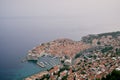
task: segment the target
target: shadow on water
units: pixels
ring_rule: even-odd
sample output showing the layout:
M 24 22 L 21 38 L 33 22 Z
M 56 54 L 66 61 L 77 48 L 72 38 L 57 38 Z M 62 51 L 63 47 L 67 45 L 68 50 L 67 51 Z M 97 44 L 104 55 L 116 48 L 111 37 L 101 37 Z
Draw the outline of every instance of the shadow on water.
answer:
M 27 62 L 35 64 L 37 63 L 37 60 L 30 60 Z

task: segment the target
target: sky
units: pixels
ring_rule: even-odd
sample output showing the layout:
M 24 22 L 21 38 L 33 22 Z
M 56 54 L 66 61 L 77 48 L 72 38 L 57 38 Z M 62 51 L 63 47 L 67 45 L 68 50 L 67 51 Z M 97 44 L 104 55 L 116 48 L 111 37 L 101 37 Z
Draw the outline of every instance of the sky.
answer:
M 4 32 L 6 29 L 5 27 L 7 23 L 7 24 L 12 26 L 18 23 L 21 25 L 21 30 L 25 28 L 23 27 L 26 27 L 25 32 L 30 32 L 26 30 L 34 30 L 33 34 L 37 33 L 39 34 L 40 32 L 45 34 L 49 31 L 51 34 L 52 32 L 55 36 L 57 34 L 61 36 L 63 35 L 70 36 L 70 34 L 73 38 L 73 36 L 77 37 L 79 35 L 83 33 L 89 34 L 90 33 L 98 33 L 116 31 L 120 31 L 120 0 L 0 0 L 0 17 L 1 21 L 0 23 L 0 27 L 2 26 L 1 30 Z M 16 21 L 9 20 L 11 21 L 5 22 L 3 18 L 31 18 L 34 20 L 18 21 L 17 23 L 17 19 Z M 29 27 L 29 28 L 24 25 L 24 23 L 28 25 Z M 10 27 L 15 29 L 16 29 L 16 27 Z M 20 26 L 18 28 L 17 26 L 18 30 L 20 27 Z M 48 30 L 51 30 L 51 32 L 50 31 Z M 12 32 L 12 28 L 11 31 Z M 70 32 L 71 30 L 71 34 Z
M 119 23 L 120 21 L 120 0 L 0 0 L 0 17 L 14 17 L 29 16 L 54 16 L 59 17 L 63 16 L 63 17 L 67 16 L 83 18 L 81 19 L 86 20 L 90 20 L 91 22 L 93 21 L 97 21 L 101 22 L 102 21 L 106 23 L 105 21 L 107 21 L 107 23 L 111 22 L 115 23 Z
M 109 17 L 115 19 L 119 16 L 120 12 L 120 1 L 118 0 L 0 0 L 0 16 L 75 16 L 82 17 L 80 16 L 87 17 L 92 18 L 90 17 L 96 18 L 94 17 L 98 18 L 102 17 L 109 18 Z

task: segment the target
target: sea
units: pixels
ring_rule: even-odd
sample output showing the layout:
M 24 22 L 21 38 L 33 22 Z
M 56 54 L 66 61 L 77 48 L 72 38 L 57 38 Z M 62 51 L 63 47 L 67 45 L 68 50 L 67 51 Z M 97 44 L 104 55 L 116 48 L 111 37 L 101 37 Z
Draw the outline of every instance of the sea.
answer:
M 91 25 L 86 25 L 84 21 L 84 23 L 80 22 L 81 21 L 80 18 L 74 17 L 57 17 L 52 16 L 32 17 L 26 17 L 22 16 L 20 17 L 0 17 L 0 80 L 23 80 L 24 78 L 36 73 L 46 70 L 52 67 L 52 65 L 47 65 L 47 67 L 43 68 L 40 67 L 34 63 L 30 62 L 25 62 L 23 63 L 21 62 L 27 54 L 29 49 L 30 50 L 34 48 L 34 47 L 39 45 L 42 43 L 47 42 L 60 38 L 69 38 L 77 41 L 81 39 L 81 37 L 91 33 L 96 33 L 103 32 L 103 28 L 94 30 L 93 29 L 95 27 L 91 27 Z M 53 59 L 49 57 L 46 57 L 47 62 L 48 61 L 50 60 L 55 61 L 55 64 L 59 64 L 56 62 L 60 62 L 58 60 L 56 61 Z M 44 58 L 41 58 L 41 61 L 44 61 Z M 106 29 L 107 31 L 107 28 Z

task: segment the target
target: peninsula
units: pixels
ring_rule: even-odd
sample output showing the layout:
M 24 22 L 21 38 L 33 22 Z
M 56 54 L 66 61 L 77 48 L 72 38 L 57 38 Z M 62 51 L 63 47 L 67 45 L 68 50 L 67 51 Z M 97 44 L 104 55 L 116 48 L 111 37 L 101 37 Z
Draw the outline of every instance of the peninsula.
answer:
M 99 34 L 95 34 L 89 35 L 82 37 L 81 41 L 74 41 L 69 39 L 63 38 L 65 39 L 58 39 L 50 42 L 44 43 L 41 44 L 31 50 L 29 50 L 27 55 L 26 58 L 29 61 L 37 61 L 37 63 L 43 67 L 45 67 L 43 63 L 42 62 L 38 62 L 40 61 L 39 59 L 45 56 L 52 56 L 52 58 L 59 58 L 60 62 L 59 64 L 55 65 L 50 69 L 46 71 L 41 72 L 30 76 L 24 79 L 25 80 L 100 80 L 104 78 L 108 78 L 106 77 L 115 70 L 118 71 L 120 71 L 120 31 L 116 31 L 118 32 L 112 32 Z M 115 77 L 118 79 L 120 79 L 120 78 Z M 47 65 L 47 62 L 46 63 Z

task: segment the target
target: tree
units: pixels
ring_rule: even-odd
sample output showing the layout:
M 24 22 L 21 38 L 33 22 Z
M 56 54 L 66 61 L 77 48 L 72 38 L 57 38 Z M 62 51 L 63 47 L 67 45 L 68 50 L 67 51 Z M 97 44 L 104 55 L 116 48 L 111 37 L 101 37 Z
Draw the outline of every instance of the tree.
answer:
M 101 43 L 102 42 L 98 41 L 97 44 L 100 45 Z
M 120 80 L 120 71 L 114 70 L 113 69 L 112 73 L 107 75 L 106 78 L 102 78 L 102 80 Z

